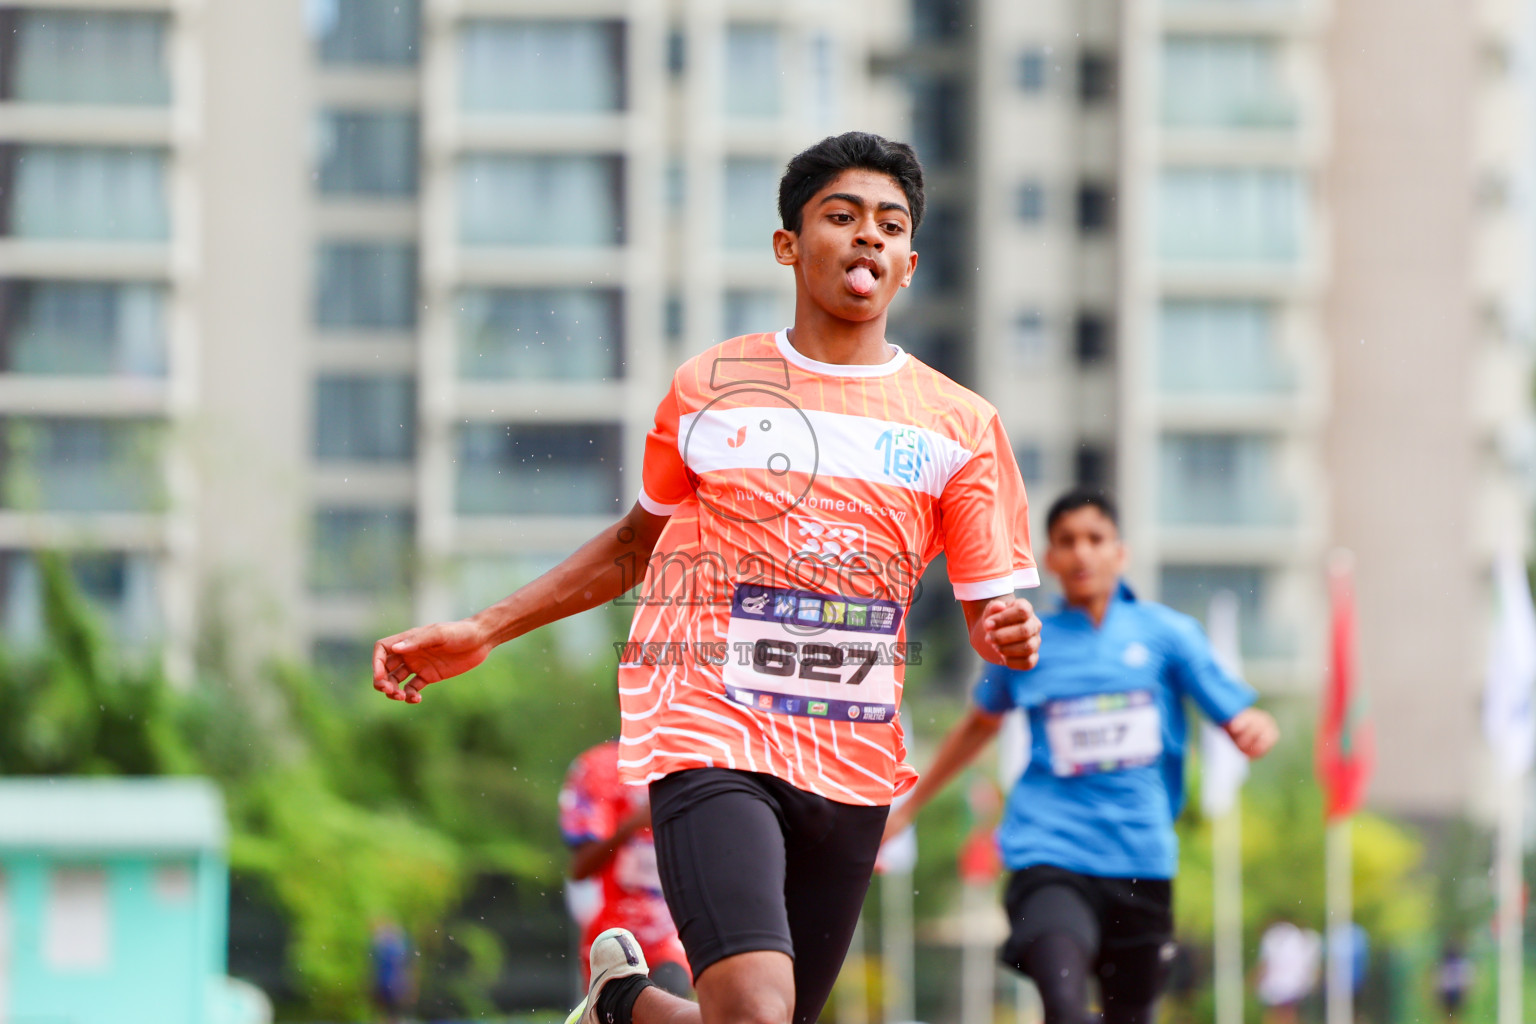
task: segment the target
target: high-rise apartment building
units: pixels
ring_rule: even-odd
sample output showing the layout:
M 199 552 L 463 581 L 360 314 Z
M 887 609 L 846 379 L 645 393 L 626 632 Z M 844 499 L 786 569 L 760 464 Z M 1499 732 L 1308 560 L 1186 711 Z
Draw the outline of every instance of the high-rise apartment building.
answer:
M 1335 5 L 1321 0 L 1194 0 L 1010 4 L 941 4 L 969 29 L 974 157 L 975 377 L 1002 410 L 1038 506 L 1070 483 L 1112 484 L 1121 496 L 1135 579 L 1143 592 L 1200 616 L 1219 589 L 1239 596 L 1246 673 L 1270 695 L 1307 694 L 1322 680 L 1326 640 L 1324 566 L 1331 547 L 1348 546 L 1358 555 L 1362 679 L 1374 696 L 1381 764 L 1375 791 L 1384 807 L 1440 815 L 1462 809 L 1478 783 L 1477 699 L 1489 606 L 1487 565 L 1498 547 L 1525 548 L 1530 510 L 1517 457 L 1529 420 L 1529 88 L 1520 75 L 1530 49 L 1526 3 L 1437 4 L 1435 19 L 1402 19 L 1390 4 Z M 1411 625 L 1420 606 L 1434 625 Z
M 856 11 L 810 2 L 619 0 L 278 0 L 257 4 L 202 4 L 185 0 L 53 0 L 0 7 L 0 177 L 5 482 L 0 515 L 0 616 L 12 636 L 37 635 L 37 549 L 62 545 L 123 636 L 166 648 L 184 677 L 198 636 L 218 627 L 244 665 L 277 653 L 363 670 L 368 642 L 387 626 L 459 613 L 495 597 L 583 541 L 633 500 L 642 437 L 678 360 L 729 334 L 785 327 L 793 301 L 790 275 L 771 258 L 777 178 L 787 157 L 825 133 L 900 123 L 901 92 L 870 77 L 870 53 L 893 50 L 905 30 L 904 8 L 893 0 Z

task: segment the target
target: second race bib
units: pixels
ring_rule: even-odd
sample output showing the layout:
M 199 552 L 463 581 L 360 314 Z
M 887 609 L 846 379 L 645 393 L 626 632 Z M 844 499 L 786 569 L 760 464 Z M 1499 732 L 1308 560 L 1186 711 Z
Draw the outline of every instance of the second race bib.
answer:
M 897 602 L 875 599 L 853 599 L 803 590 L 743 584 L 734 593 L 727 635 L 729 654 L 723 673 L 727 696 L 734 702 L 765 712 L 851 721 L 890 722 L 896 715 L 895 663 L 902 655 L 896 644 L 903 611 Z
M 1052 770 L 1055 775 L 1065 777 L 1124 770 L 1154 764 L 1163 751 L 1160 713 L 1152 693 L 1146 689 L 1051 701 L 1044 706 L 1046 735 L 1051 755 Z

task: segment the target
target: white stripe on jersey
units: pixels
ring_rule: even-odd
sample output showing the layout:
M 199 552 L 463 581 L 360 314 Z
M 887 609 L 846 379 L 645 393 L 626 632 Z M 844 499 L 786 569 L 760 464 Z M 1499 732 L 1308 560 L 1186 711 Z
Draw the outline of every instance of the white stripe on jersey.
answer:
M 766 470 L 771 481 L 790 471 L 862 480 L 921 492 L 937 497 L 971 457 L 971 452 L 957 441 L 931 429 L 871 417 L 776 405 L 729 408 L 713 405 L 700 412 L 680 416 L 678 446 L 688 468 L 697 474 L 731 470 Z

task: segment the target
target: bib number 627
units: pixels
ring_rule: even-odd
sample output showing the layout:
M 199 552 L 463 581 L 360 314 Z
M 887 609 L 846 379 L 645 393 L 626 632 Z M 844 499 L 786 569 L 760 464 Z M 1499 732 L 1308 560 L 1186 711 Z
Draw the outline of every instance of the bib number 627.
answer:
M 752 648 L 752 668 L 759 674 L 782 677 L 797 676 L 802 679 L 831 683 L 857 685 L 865 679 L 878 661 L 878 652 L 873 647 L 864 645 L 839 645 L 811 642 L 800 643 L 784 640 L 759 639 Z M 842 670 L 848 662 L 858 666 L 849 678 L 842 679 Z

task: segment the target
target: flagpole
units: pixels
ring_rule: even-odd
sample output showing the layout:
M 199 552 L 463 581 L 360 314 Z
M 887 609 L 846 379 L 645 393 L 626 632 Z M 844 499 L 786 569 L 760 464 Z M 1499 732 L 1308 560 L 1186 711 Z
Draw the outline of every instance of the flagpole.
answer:
M 1351 933 L 1352 916 L 1352 817 L 1347 815 L 1330 822 L 1327 828 L 1326 873 L 1327 955 L 1326 1024 L 1351 1024 L 1353 1017 L 1353 937 Z
M 1241 802 L 1234 802 L 1233 806 L 1213 820 L 1214 931 L 1215 951 L 1215 1024 L 1243 1024 L 1242 911 Z
M 1526 774 L 1505 780 L 1502 786 L 1497 868 L 1499 949 L 1498 994 L 1498 1024 L 1519 1024 L 1522 1020 L 1523 972 L 1522 968 L 1523 926 L 1521 911 L 1522 867 L 1522 823 Z
M 895 1024 L 913 1021 L 915 1016 L 912 987 L 914 962 L 913 913 L 913 878 L 910 870 L 888 872 L 881 879 L 882 917 L 882 955 L 885 1022 Z

